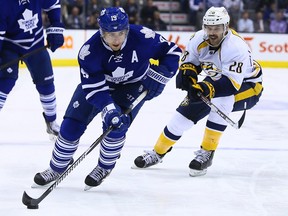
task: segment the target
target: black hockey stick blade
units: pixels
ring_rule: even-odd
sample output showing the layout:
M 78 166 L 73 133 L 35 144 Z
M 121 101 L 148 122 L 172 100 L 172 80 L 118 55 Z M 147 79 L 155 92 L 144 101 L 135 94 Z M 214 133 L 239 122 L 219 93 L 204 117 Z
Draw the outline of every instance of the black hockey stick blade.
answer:
M 22 203 L 27 206 L 28 209 L 37 209 L 39 208 L 39 204 L 45 197 L 42 198 L 42 196 L 37 199 L 34 199 L 32 198 L 24 191 L 22 198 Z
M 38 209 L 39 205 L 40 202 L 55 188 L 56 188 L 59 183 L 77 166 L 81 163 L 81 162 L 102 140 L 104 138 L 113 130 L 112 126 L 111 126 L 95 141 L 91 144 L 89 148 L 75 161 L 66 169 L 66 171 L 61 174 L 55 181 L 40 197 L 36 198 L 35 199 L 30 197 L 25 190 L 22 196 L 22 203 L 27 206 L 28 209 Z M 131 112 L 145 97 L 147 95 L 147 91 L 144 91 L 138 96 L 131 105 L 125 112 L 125 114 L 127 114 Z
M 238 129 L 243 125 L 246 115 L 246 103 L 245 101 L 244 107 L 244 111 L 240 119 L 238 120 L 237 125 L 237 129 Z

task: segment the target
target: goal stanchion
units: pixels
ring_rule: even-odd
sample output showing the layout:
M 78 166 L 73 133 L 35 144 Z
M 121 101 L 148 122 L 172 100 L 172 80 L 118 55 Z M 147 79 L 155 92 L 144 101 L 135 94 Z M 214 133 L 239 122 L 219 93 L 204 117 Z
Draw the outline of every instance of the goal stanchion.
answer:
M 59 176 L 55 181 L 40 197 L 36 198 L 32 198 L 24 191 L 22 198 L 22 203 L 27 206 L 28 209 L 38 209 L 39 207 L 39 203 L 46 197 L 56 188 L 58 184 L 62 182 L 63 179 L 67 177 L 67 176 L 75 167 L 79 165 L 84 158 L 99 144 L 112 130 L 112 126 L 110 126 L 97 140 L 93 142 L 90 146 L 77 160 L 72 163 L 68 169 Z M 127 114 L 131 112 L 145 97 L 147 95 L 147 91 L 143 91 L 135 100 L 131 105 L 124 113 Z

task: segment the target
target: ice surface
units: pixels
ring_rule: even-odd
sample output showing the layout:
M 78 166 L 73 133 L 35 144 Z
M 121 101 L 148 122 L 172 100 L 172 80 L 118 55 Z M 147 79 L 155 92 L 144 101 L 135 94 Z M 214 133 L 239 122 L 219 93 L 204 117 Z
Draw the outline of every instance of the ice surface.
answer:
M 185 133 L 171 153 L 167 154 L 162 164 L 144 170 L 132 169 L 133 160 L 145 150 L 150 150 L 174 111 L 184 96 L 184 92 L 175 89 L 174 79 L 168 84 L 163 94 L 156 99 L 144 105 L 127 135 L 127 141 L 115 169 L 102 185 L 89 191 L 84 191 L 84 180 L 86 176 L 96 165 L 98 156 L 98 147 L 87 156 L 40 204 L 38 210 L 28 210 L 21 202 L 24 189 L 31 197 L 38 198 L 46 189 L 32 189 L 33 178 L 36 173 L 45 170 L 48 166 L 54 143 L 50 142 L 46 133 L 39 99 L 28 72 L 23 68 L 15 87 L 9 96 L 0 116 L 0 215 L 23 216 L 27 215 L 54 216 L 62 215 L 105 216 L 132 216 L 163 215 L 172 216 L 176 215 L 219 216 L 288 216 L 288 210 L 288 107 L 287 86 L 288 74 L 287 69 L 272 69 L 264 68 L 264 92 L 261 100 L 256 107 L 248 111 L 243 127 L 239 130 L 229 127 L 224 134 L 218 149 L 215 154 L 213 165 L 205 176 L 193 178 L 189 176 L 188 165 L 193 158 L 194 151 L 198 149 L 202 139 L 205 121 L 201 122 Z M 60 123 L 66 107 L 79 80 L 78 68 L 70 67 L 62 68 L 55 68 L 55 77 L 58 108 L 58 119 Z M 78 149 L 74 157 L 78 158 L 101 134 L 100 117 L 97 116 L 91 124 L 82 138 Z M 242 113 L 234 113 L 230 117 L 236 122 Z

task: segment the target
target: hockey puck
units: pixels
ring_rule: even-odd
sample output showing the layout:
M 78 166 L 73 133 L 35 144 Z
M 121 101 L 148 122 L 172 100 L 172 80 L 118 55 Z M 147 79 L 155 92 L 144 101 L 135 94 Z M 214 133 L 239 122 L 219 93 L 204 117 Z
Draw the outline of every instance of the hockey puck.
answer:
M 30 209 L 38 209 L 40 207 L 37 205 L 28 205 L 27 208 Z

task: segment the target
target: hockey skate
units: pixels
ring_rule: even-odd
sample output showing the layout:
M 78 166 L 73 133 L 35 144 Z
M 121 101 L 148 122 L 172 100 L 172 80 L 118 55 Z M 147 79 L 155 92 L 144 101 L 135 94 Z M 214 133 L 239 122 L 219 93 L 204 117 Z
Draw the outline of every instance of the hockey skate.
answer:
M 46 131 L 49 135 L 49 139 L 52 141 L 55 141 L 59 133 L 60 127 L 57 123 L 56 120 L 52 122 L 49 122 L 46 117 L 44 113 L 42 113 L 45 120 L 46 126 Z
M 89 190 L 93 187 L 99 186 L 104 180 L 105 178 L 109 176 L 112 170 L 107 170 L 103 168 L 101 168 L 98 164 L 87 177 L 86 176 L 85 183 L 86 185 L 84 189 L 85 191 Z
M 159 163 L 162 163 L 162 160 L 163 158 L 166 154 L 167 153 L 171 151 L 172 147 L 164 154 L 159 154 L 154 151 L 143 151 L 146 153 L 142 155 L 137 157 L 134 161 L 135 166 L 138 168 L 146 168 L 155 165 Z
M 35 188 L 45 186 L 49 186 L 50 184 L 51 183 L 55 181 L 62 173 L 57 172 L 52 169 L 49 166 L 49 168 L 42 172 L 38 173 L 34 176 L 34 184 L 30 187 Z M 74 162 L 74 160 L 75 159 L 71 158 L 68 166 L 72 165 Z
M 195 177 L 205 175 L 207 172 L 207 168 L 212 165 L 212 162 L 214 154 L 215 151 L 208 151 L 201 149 L 195 152 L 196 156 L 190 163 L 189 166 L 190 170 L 189 174 L 191 177 Z
M 50 168 L 49 168 L 44 171 L 36 174 L 34 178 L 34 185 L 32 185 L 32 188 L 35 188 L 41 186 L 46 186 L 50 184 L 50 183 L 55 181 L 55 180 L 62 174 L 55 171 Z

